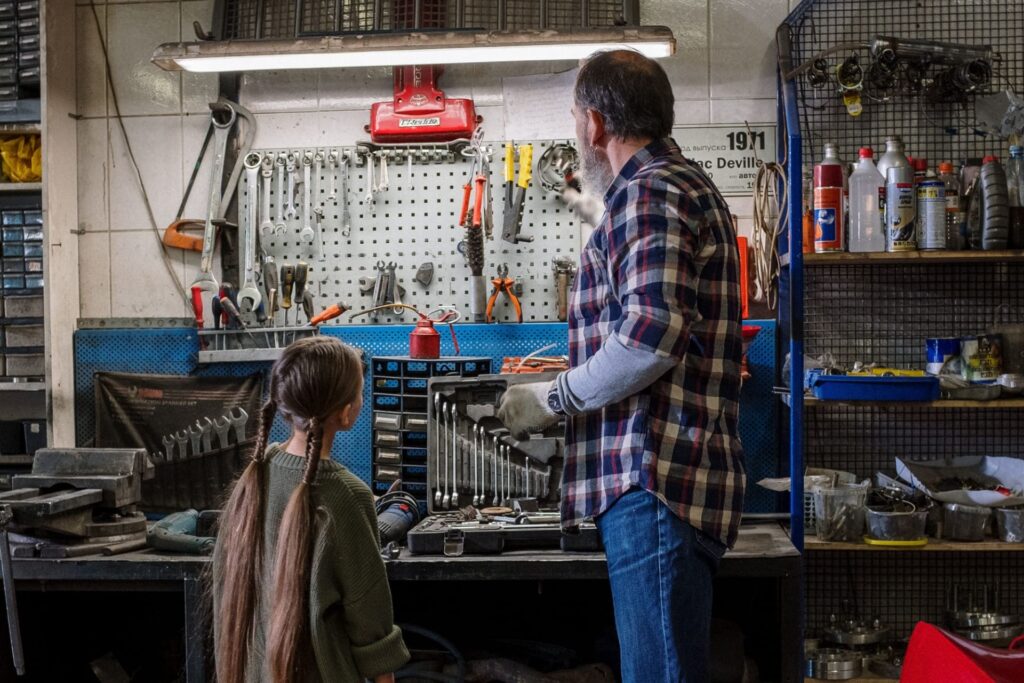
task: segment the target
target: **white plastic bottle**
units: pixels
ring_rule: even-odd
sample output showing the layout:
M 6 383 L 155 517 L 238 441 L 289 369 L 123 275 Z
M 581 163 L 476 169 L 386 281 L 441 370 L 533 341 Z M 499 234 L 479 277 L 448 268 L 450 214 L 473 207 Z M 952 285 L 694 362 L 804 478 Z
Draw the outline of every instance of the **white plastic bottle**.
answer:
M 873 160 L 873 152 L 871 148 L 866 147 L 859 149 L 859 161 L 849 179 L 850 222 L 849 227 L 849 252 L 885 252 L 886 246 L 882 209 L 884 205 L 885 187 L 885 180 L 878 171 Z

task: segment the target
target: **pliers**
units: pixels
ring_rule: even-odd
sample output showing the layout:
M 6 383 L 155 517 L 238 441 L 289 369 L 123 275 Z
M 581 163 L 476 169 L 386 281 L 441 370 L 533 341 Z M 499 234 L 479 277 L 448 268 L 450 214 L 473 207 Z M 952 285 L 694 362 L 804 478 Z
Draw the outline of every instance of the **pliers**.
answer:
M 513 291 L 514 279 L 508 277 L 509 268 L 507 264 L 503 264 L 498 267 L 498 276 L 492 280 L 493 289 L 487 304 L 486 313 L 486 322 L 492 322 L 492 312 L 499 293 L 504 292 L 509 301 L 511 302 L 516 312 L 517 322 L 522 323 L 523 319 L 521 304 L 518 298 Z

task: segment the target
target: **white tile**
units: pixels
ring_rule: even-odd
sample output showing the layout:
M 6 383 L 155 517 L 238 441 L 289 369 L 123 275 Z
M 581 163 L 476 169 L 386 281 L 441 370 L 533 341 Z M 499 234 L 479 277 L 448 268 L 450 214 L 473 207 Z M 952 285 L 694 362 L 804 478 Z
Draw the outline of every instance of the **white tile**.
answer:
M 114 83 L 122 115 L 149 115 L 181 112 L 180 75 L 176 72 L 168 72 L 152 64 L 150 60 L 154 50 L 159 44 L 179 41 L 181 19 L 178 3 L 159 2 L 140 4 L 110 4 L 108 10 L 109 55 Z
M 108 119 L 82 119 L 77 122 L 78 228 L 88 233 L 109 231 L 108 199 L 109 175 L 110 168 L 108 146 Z
M 332 146 L 351 145 L 358 141 L 369 139 L 369 134 L 365 132 L 364 128 L 369 122 L 369 111 L 322 111 L 317 114 L 318 138 L 315 144 L 321 146 Z
M 179 285 L 188 289 L 182 259 L 178 252 L 170 252 L 174 280 L 162 261 L 162 251 L 158 235 L 149 229 L 110 233 L 111 285 L 113 289 L 111 300 L 111 316 L 116 317 L 180 317 L 187 314 L 184 300 L 178 290 Z
M 483 127 L 484 135 L 484 140 L 497 141 L 503 141 L 505 138 L 503 107 L 499 106 L 478 106 L 476 109 L 477 113 L 483 119 L 480 125 Z
M 107 116 L 107 105 L 106 69 L 101 45 L 92 8 L 88 7 L 76 7 L 76 51 L 77 114 L 84 117 Z M 106 7 L 101 6 L 96 8 L 101 30 L 106 35 Z
M 124 120 L 125 126 L 157 224 L 163 227 L 172 221 L 182 190 L 182 120 L 180 116 L 131 117 Z M 119 127 L 112 121 L 109 129 L 111 142 L 110 205 L 111 231 L 138 229 L 150 223 L 135 171 L 129 160 Z
M 741 123 L 745 121 L 751 123 L 774 123 L 776 119 L 776 103 L 774 99 L 719 99 L 710 101 L 712 123 Z
M 182 110 L 186 112 L 209 112 L 208 104 L 217 99 L 219 87 L 217 74 L 204 74 L 181 72 Z M 186 42 L 196 39 L 192 23 L 198 20 L 204 30 L 211 31 L 213 18 L 213 0 L 190 0 L 180 3 L 181 21 L 181 39 Z
M 676 100 L 674 107 L 675 119 L 674 124 L 678 126 L 683 125 L 700 125 L 709 123 L 709 106 L 707 101 L 689 100 Z
M 318 71 L 316 84 L 317 98 L 317 107 L 321 110 L 364 110 L 368 112 L 374 102 L 390 100 L 393 96 L 392 77 L 391 69 L 386 68 L 354 69 L 327 69 Z
M 257 131 L 253 146 L 257 149 L 285 147 L 295 147 L 314 146 L 320 143 L 320 129 L 317 112 L 305 112 L 303 113 L 279 113 L 255 114 L 257 125 Z M 367 122 L 370 114 L 365 111 L 365 118 Z
M 282 71 L 250 72 L 243 74 L 241 82 L 240 97 L 242 104 L 255 113 L 292 112 L 314 111 L 317 107 L 317 70 L 283 70 Z
M 79 262 L 80 316 L 88 318 L 96 318 L 111 317 L 110 279 L 111 275 L 110 264 L 110 232 L 87 233 L 79 237 Z
M 769 98 L 774 96 L 776 88 L 775 77 L 776 54 L 775 33 L 777 26 L 788 13 L 788 0 L 716 0 L 710 4 L 711 22 L 711 97 L 716 98 Z
M 660 61 L 668 74 L 676 100 L 708 98 L 708 0 L 650 0 L 641 4 L 641 23 L 667 26 L 672 29 L 676 40 L 677 53 L 669 58 Z

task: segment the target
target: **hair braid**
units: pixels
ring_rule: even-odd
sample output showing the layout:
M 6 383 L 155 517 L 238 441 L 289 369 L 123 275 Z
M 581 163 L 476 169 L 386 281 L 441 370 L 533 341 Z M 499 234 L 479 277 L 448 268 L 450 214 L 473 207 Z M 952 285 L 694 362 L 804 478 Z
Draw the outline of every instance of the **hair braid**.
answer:
M 272 682 L 279 683 L 304 680 L 304 669 L 309 663 L 310 646 L 308 594 L 311 577 L 312 551 L 315 532 L 315 509 L 311 490 L 319 468 L 323 429 L 319 418 L 313 416 L 307 423 L 306 464 L 303 477 L 290 498 L 282 518 L 279 530 L 274 569 L 274 595 L 267 640 L 267 649 Z

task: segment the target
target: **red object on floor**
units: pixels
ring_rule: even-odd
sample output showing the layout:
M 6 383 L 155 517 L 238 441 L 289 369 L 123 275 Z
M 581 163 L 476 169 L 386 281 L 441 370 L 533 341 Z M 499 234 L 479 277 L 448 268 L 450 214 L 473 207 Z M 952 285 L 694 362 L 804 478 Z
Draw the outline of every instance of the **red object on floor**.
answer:
M 1000 650 L 981 645 L 924 622 L 919 622 L 915 628 L 910 640 L 900 679 L 901 683 L 1002 683 L 1024 683 L 1024 650 Z M 1019 638 L 1010 647 L 1024 645 L 1024 641 Z
M 741 303 L 742 319 L 749 319 L 749 278 L 748 247 L 748 239 L 743 236 L 737 236 L 738 245 L 741 292 Z
M 404 66 L 394 68 L 394 93 L 392 101 L 374 103 L 371 108 L 371 121 L 369 129 L 373 143 L 384 143 L 448 142 L 453 140 L 471 138 L 478 122 L 472 99 L 448 99 L 436 85 L 438 79 L 443 72 L 443 66 Z

